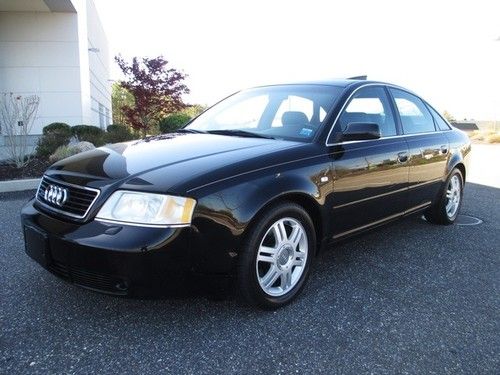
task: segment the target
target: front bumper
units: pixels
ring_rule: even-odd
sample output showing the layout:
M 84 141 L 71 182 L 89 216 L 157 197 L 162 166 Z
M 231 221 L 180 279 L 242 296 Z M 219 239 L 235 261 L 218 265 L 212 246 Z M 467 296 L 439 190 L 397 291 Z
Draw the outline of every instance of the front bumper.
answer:
M 21 214 L 27 254 L 52 273 L 72 283 L 98 291 L 111 294 L 143 297 L 167 293 L 176 293 L 188 284 L 193 265 L 190 241 L 192 228 L 150 228 L 110 224 L 92 220 L 83 224 L 70 223 L 39 211 L 34 207 L 32 199 L 22 210 Z

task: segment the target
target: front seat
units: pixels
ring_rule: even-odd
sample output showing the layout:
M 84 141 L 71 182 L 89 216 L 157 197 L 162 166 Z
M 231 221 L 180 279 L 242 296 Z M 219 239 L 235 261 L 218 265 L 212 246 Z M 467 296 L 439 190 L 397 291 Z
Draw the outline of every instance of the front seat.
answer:
M 288 111 L 283 113 L 281 120 L 283 127 L 288 127 L 295 126 L 299 127 L 310 126 L 308 118 L 305 113 L 298 111 Z

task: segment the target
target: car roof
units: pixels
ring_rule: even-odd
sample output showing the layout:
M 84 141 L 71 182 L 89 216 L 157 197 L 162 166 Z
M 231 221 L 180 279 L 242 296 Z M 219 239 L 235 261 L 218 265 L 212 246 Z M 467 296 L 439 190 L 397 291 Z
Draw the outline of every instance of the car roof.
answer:
M 359 79 L 322 79 L 320 80 L 312 80 L 304 81 L 293 83 L 294 84 L 311 84 L 328 85 L 340 87 L 345 87 L 358 83 L 372 83 L 376 81 L 370 81 Z M 382 82 L 378 82 L 376 83 L 380 83 Z
M 289 85 L 323 85 L 341 87 L 356 86 L 360 85 L 373 84 L 379 84 L 383 85 L 398 86 L 388 83 L 379 81 L 360 79 L 322 79 L 320 80 L 313 80 L 281 82 L 274 83 L 270 84 L 266 84 L 257 86 L 258 87 L 274 86 Z
M 313 80 L 290 82 L 281 82 L 279 83 L 260 85 L 256 87 L 282 86 L 287 85 L 314 85 L 331 86 L 345 88 L 349 88 L 353 90 L 361 86 L 378 84 L 379 85 L 384 85 L 403 90 L 412 94 L 418 96 L 417 94 L 410 90 L 404 87 L 394 84 L 386 82 L 373 80 L 357 79 L 348 79 L 329 79 Z

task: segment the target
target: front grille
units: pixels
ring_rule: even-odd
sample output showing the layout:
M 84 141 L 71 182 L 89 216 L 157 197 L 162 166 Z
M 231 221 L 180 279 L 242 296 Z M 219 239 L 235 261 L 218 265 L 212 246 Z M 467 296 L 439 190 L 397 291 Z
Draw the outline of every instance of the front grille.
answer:
M 36 197 L 38 202 L 48 209 L 71 217 L 81 219 L 85 217 L 100 193 L 99 189 L 94 189 L 75 185 L 60 181 L 44 176 L 41 181 Z M 48 194 L 52 192 L 54 194 Z
M 127 294 L 127 283 L 122 279 L 117 277 L 89 271 L 74 267 L 71 267 L 56 261 L 52 261 L 48 267 L 50 271 L 60 277 L 77 285 L 94 290 L 112 294 L 125 295 Z

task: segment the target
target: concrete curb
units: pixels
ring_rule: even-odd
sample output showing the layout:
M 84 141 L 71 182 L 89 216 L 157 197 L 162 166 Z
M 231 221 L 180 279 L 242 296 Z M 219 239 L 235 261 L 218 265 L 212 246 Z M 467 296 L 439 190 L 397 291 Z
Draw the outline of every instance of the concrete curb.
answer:
M 35 179 L 26 179 L 16 180 L 4 181 L 0 181 L 0 193 L 21 191 L 37 189 L 40 182 L 40 177 Z

